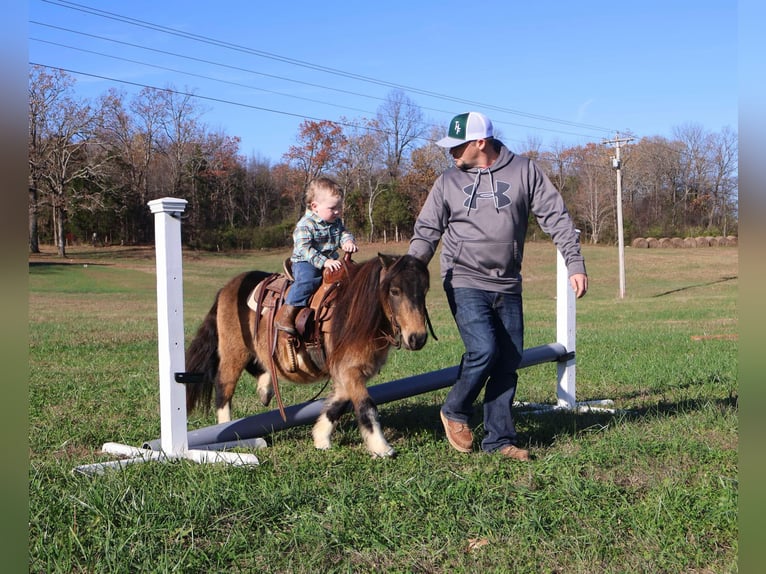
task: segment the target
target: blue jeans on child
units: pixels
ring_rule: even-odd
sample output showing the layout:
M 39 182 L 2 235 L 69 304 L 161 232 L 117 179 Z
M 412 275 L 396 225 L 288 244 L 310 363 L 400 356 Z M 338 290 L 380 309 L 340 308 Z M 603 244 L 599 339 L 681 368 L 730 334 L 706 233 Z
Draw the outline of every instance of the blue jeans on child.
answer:
M 287 304 L 300 307 L 307 306 L 311 297 L 321 284 L 322 280 L 322 270 L 305 261 L 292 263 L 292 273 L 295 280 L 287 294 L 285 301 Z
M 473 404 L 484 387 L 483 412 L 485 434 L 481 444 L 482 450 L 492 452 L 508 444 L 517 445 L 517 435 L 511 411 L 518 381 L 517 370 L 522 357 L 524 328 L 523 319 L 522 296 L 518 294 L 491 292 L 477 289 L 455 288 L 445 282 L 444 286 L 449 304 L 465 348 L 461 361 L 456 382 L 451 388 L 441 409 L 448 419 L 467 424 L 473 412 Z

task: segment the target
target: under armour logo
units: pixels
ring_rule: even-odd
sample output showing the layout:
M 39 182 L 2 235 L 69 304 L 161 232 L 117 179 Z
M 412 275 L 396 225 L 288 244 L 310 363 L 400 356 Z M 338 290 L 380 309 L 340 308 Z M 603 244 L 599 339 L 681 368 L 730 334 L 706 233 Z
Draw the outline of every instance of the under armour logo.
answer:
M 494 191 L 477 192 L 472 198 L 473 185 L 468 185 L 463 188 L 463 192 L 467 196 L 463 205 L 469 209 L 473 209 L 477 207 L 477 199 L 484 199 L 495 198 L 495 204 L 496 208 L 501 208 L 510 205 L 512 202 L 506 192 L 510 190 L 510 184 L 502 181 L 496 181 L 496 187 Z

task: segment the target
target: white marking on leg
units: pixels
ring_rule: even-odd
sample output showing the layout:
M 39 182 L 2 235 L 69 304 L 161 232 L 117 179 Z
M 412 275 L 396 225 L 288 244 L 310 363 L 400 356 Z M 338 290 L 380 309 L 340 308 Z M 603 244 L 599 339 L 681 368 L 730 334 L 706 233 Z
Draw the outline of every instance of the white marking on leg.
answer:
M 331 446 L 331 436 L 336 424 L 332 423 L 327 416 L 323 412 L 318 418 L 312 430 L 312 434 L 315 446 L 317 449 L 328 450 Z
M 216 413 L 217 415 L 217 420 L 219 424 L 226 423 L 231 421 L 231 402 L 229 401 L 222 407 L 217 409 Z
M 271 383 L 271 378 L 269 373 L 262 373 L 257 380 L 257 390 L 260 401 L 264 406 L 268 406 L 273 396 L 273 387 Z
M 395 451 L 386 440 L 377 417 L 372 422 L 372 429 L 371 431 L 362 425 L 359 428 L 366 447 L 373 457 L 390 457 L 394 455 Z

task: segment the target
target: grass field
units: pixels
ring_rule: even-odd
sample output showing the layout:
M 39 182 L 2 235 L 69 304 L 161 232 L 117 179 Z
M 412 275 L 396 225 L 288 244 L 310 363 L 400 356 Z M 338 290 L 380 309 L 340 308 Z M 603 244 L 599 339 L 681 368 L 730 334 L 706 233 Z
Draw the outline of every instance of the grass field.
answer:
M 144 248 L 70 249 L 70 260 L 60 261 L 51 250 L 29 260 L 30 397 L 29 552 L 30 572 L 408 572 L 713 573 L 737 571 L 738 430 L 737 337 L 738 252 L 736 248 L 626 250 L 626 299 L 618 299 L 616 248 L 584 246 L 592 288 L 577 309 L 577 400 L 613 399 L 617 414 L 517 414 L 517 425 L 535 460 L 525 465 L 478 453 L 465 455 L 449 449 L 437 413 L 447 389 L 380 406 L 382 426 L 398 457 L 374 461 L 365 451 L 352 416 L 342 419 L 332 451 L 315 451 L 307 425 L 268 436 L 269 448 L 258 450 L 259 467 L 200 465 L 186 461 L 140 464 L 92 478 L 71 472 L 77 465 L 114 459 L 98 451 L 108 440 L 137 446 L 160 435 L 154 250 Z M 235 254 L 184 253 L 184 315 L 188 342 L 224 280 L 246 269 L 278 270 L 286 250 Z M 433 261 L 428 307 L 438 338 L 419 352 L 395 351 L 374 384 L 458 364 L 462 349 L 438 279 L 438 261 Z M 525 264 L 526 343 L 529 347 L 555 341 L 555 251 L 550 243 L 528 243 Z M 545 364 L 522 370 L 517 400 L 555 403 L 555 365 Z M 251 378 L 245 374 L 233 400 L 235 418 L 262 411 Z M 311 399 L 322 386 L 280 386 L 286 405 Z M 402 253 L 405 244 L 363 245 L 358 261 L 380 252 Z M 215 423 L 213 415 L 191 414 L 190 429 Z M 480 405 L 476 405 L 475 431 L 481 433 Z

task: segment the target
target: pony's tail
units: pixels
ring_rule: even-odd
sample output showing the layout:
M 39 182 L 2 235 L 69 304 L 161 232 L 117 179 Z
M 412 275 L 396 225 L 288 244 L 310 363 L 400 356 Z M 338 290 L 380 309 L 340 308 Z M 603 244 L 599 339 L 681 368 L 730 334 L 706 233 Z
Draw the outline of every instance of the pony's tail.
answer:
M 202 380 L 186 383 L 186 390 L 187 412 L 191 412 L 197 408 L 202 409 L 205 413 L 209 412 L 219 365 L 217 316 L 218 294 L 213 305 L 200 326 L 186 353 L 186 372 Z

